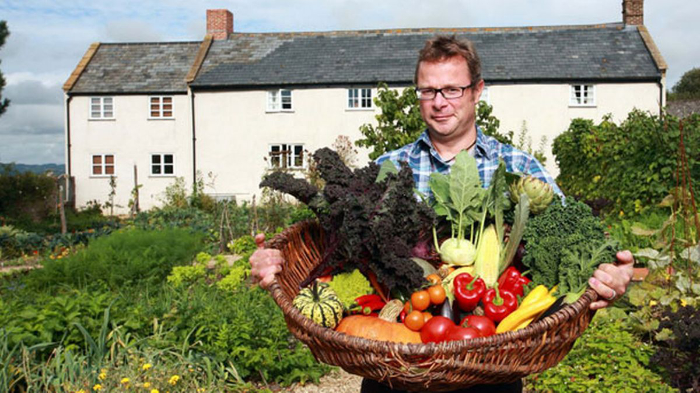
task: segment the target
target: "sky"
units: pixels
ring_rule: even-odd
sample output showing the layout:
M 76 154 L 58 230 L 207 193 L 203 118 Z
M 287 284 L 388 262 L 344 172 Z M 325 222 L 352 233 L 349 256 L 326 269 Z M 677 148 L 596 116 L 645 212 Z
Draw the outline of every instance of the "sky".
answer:
M 535 26 L 621 22 L 621 0 L 380 0 L 204 0 L 200 1 L 184 0 L 0 0 L 0 20 L 6 20 L 11 34 L 0 51 L 0 69 L 8 82 L 1 95 L 12 100 L 9 108 L 0 118 L 0 162 L 35 164 L 64 162 L 64 98 L 62 86 L 92 42 L 200 41 L 206 32 L 206 10 L 224 8 L 234 13 L 234 32 L 284 32 L 401 28 Z M 700 24 L 696 21 L 700 12 L 700 0 L 645 0 L 645 24 L 668 64 L 667 84 L 670 89 L 685 72 L 700 65 Z

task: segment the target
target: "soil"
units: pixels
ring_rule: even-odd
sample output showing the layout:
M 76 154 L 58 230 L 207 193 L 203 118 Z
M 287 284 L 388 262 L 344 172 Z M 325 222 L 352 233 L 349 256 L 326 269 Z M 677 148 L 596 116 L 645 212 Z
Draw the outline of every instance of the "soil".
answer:
M 290 387 L 288 391 L 296 393 L 355 393 L 360 392 L 362 378 L 358 376 L 348 373 L 341 369 L 337 369 L 322 377 L 319 384 L 317 385 L 309 383 L 303 386 L 297 384 Z

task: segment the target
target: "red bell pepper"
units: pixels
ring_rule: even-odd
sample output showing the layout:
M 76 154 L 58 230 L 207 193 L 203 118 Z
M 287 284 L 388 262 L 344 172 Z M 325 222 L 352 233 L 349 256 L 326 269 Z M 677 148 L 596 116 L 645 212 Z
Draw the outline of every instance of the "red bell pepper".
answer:
M 501 290 L 506 290 L 512 292 L 514 295 L 522 297 L 524 296 L 524 287 L 532 281 L 521 274 L 515 267 L 511 266 L 503 272 L 498 281 L 498 285 Z
M 457 302 L 460 309 L 466 312 L 473 311 L 477 306 L 486 291 L 486 287 L 484 281 L 480 278 L 473 277 L 468 273 L 461 273 L 454 278 L 453 286 L 454 286 L 455 299 Z
M 484 305 L 484 314 L 489 318 L 495 322 L 501 322 L 504 318 L 517 309 L 518 305 L 516 296 L 512 292 L 505 290 L 499 290 L 497 282 L 493 288 L 488 290 L 484 295 L 483 301 Z

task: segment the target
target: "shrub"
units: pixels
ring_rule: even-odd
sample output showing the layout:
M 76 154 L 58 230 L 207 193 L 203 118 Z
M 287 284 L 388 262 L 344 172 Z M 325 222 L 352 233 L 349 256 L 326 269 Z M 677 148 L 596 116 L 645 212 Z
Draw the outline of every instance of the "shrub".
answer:
M 670 379 L 672 386 L 682 391 L 700 391 L 700 309 L 690 306 L 678 308 L 675 312 L 669 308 L 663 314 L 659 329 L 668 331 L 668 338 L 660 342 L 657 351 L 652 358 L 652 363 L 663 369 Z
M 648 368 L 650 358 L 653 353 L 653 347 L 642 342 L 629 332 L 624 324 L 619 320 L 607 318 L 605 312 L 599 312 L 589 327 L 576 342 L 572 350 L 560 364 L 538 375 L 527 377 L 526 384 L 528 390 L 542 392 L 558 392 L 562 391 L 593 392 L 609 391 L 624 392 L 655 391 L 653 392 L 673 391 L 670 387 L 664 384 L 661 377 Z
M 56 189 L 55 178 L 47 175 L 41 175 L 30 172 L 18 173 L 12 165 L 3 165 L 0 169 L 0 217 L 23 220 L 40 221 L 45 218 L 56 205 Z
M 565 193 L 587 201 L 599 203 L 605 213 L 629 214 L 638 213 L 660 202 L 676 185 L 675 173 L 678 161 L 681 122 L 673 116 L 661 117 L 635 110 L 618 126 L 608 117 L 596 126 L 591 120 L 573 119 L 568 130 L 555 138 L 553 145 L 553 152 L 560 170 L 557 182 Z M 697 154 L 700 149 L 700 115 L 695 114 L 683 120 L 684 142 L 691 179 L 700 179 L 700 158 Z
M 87 248 L 64 259 L 44 261 L 44 268 L 32 272 L 29 277 L 29 283 L 41 287 L 63 284 L 74 286 L 80 286 L 96 282 L 105 283 L 112 288 L 139 283 L 158 283 L 164 280 L 174 266 L 187 264 L 202 247 L 201 236 L 183 229 L 165 229 L 157 231 L 134 229 L 117 231 L 109 236 L 97 239 Z

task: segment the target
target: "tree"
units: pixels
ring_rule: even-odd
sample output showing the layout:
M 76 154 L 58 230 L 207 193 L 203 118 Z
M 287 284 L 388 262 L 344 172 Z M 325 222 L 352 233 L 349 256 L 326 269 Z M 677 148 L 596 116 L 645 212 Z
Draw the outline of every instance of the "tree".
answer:
M 0 73 L 0 115 L 2 115 L 8 107 L 10 102 L 7 98 L 3 99 L 2 96 L 2 91 L 6 83 L 1 71 Z M 9 32 L 6 21 L 0 21 L 0 50 L 4 46 L 7 36 L 9 36 Z
M 400 93 L 396 90 L 391 89 L 384 83 L 380 83 L 378 87 L 378 93 L 374 101 L 375 106 L 381 109 L 381 114 L 375 116 L 378 122 L 376 127 L 371 124 L 365 124 L 360 127 L 361 133 L 366 137 L 355 142 L 357 146 L 373 148 L 369 155 L 370 159 L 374 160 L 386 152 L 399 148 L 416 140 L 425 129 L 426 125 L 421 116 L 416 93 L 413 88 L 406 88 Z M 493 107 L 482 101 L 477 105 L 476 123 L 486 135 L 492 136 L 503 143 L 512 144 L 513 132 L 509 132 L 505 135 L 498 132 L 500 121 L 492 115 Z
M 693 68 L 685 73 L 681 78 L 674 86 L 672 90 L 672 94 L 667 97 L 671 100 L 684 99 L 700 99 L 700 68 Z

